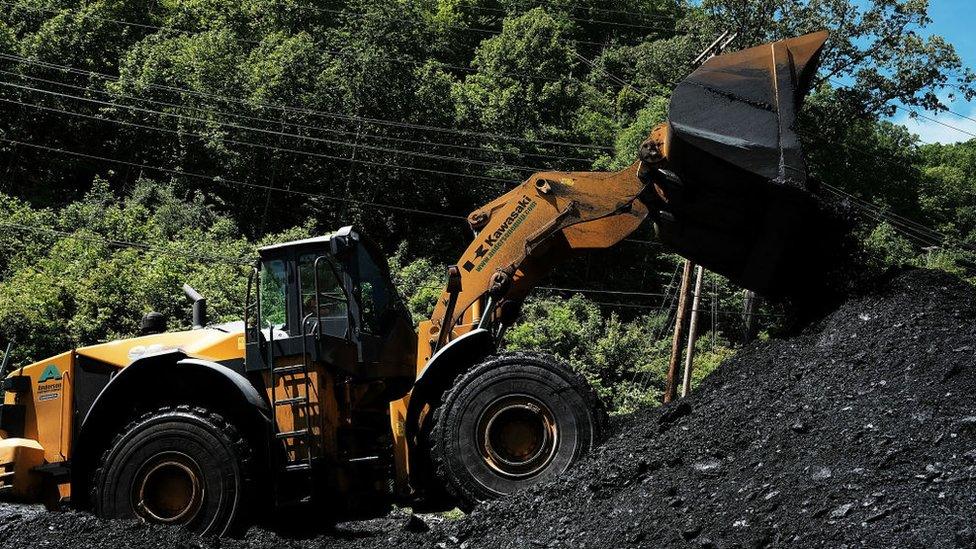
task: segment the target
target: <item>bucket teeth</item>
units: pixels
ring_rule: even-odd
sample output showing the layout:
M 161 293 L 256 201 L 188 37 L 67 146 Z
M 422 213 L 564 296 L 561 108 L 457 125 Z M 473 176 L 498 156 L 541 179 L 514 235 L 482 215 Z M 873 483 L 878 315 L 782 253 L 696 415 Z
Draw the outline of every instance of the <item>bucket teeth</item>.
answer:
M 14 480 L 15 472 L 13 468 L 13 464 L 7 464 L 3 465 L 0 465 L 0 494 L 11 492 L 14 488 L 13 484 Z M 8 468 L 9 466 L 9 470 L 5 470 Z

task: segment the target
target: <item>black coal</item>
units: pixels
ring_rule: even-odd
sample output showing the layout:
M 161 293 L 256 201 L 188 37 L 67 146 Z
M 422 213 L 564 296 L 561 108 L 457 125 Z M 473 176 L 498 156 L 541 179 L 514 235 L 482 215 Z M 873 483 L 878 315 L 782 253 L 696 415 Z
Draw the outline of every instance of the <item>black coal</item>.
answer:
M 344 524 L 301 540 L 255 528 L 240 540 L 201 540 L 177 529 L 101 521 L 80 513 L 45 513 L 34 508 L 0 507 L 0 538 L 12 546 L 171 547 L 455 547 L 496 549 L 546 547 L 694 547 L 705 548 L 804 547 L 976 547 L 976 290 L 958 278 L 933 271 L 911 270 L 891 274 L 796 336 L 752 344 L 723 365 L 689 398 L 662 408 L 645 410 L 617 420 L 613 437 L 577 468 L 557 481 L 481 507 L 461 521 L 409 516 L 400 511 L 380 520 Z

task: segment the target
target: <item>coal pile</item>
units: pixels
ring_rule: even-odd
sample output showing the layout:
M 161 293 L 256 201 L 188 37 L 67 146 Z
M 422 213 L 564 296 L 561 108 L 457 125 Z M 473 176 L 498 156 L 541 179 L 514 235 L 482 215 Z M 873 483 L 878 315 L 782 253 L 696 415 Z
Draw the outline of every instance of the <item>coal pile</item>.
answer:
M 868 294 L 852 299 L 795 338 L 753 344 L 723 365 L 688 399 L 660 409 L 643 411 L 620 422 L 617 435 L 574 472 L 555 483 L 482 508 L 461 526 L 458 538 L 470 541 L 468 547 L 699 547 L 703 548 L 804 547 L 976 547 L 976 291 L 966 283 L 944 273 L 915 270 L 891 275 Z
M 44 513 L 32 508 L 0 507 L 0 539 L 15 547 L 375 547 L 492 549 L 650 547 L 741 548 L 772 547 L 876 547 L 923 548 L 976 547 L 976 290 L 952 275 L 912 269 L 892 274 L 794 337 L 752 344 L 725 363 L 691 397 L 663 408 L 650 409 L 617 420 L 614 436 L 576 469 L 557 481 L 481 507 L 461 521 L 411 517 L 400 511 L 382 519 L 341 525 L 308 537 L 294 538 L 256 528 L 238 540 L 199 539 L 177 529 L 101 521 L 80 513 Z
M 101 520 L 90 514 L 72 511 L 46 512 L 42 506 L 30 505 L 0 504 L 0 541 L 7 547 L 22 549 L 42 547 L 64 549 L 291 549 L 427 548 L 431 547 L 432 532 L 443 519 L 435 516 L 422 519 L 398 510 L 383 518 L 335 524 L 318 531 L 294 532 L 278 532 L 262 527 L 253 527 L 240 538 L 200 537 L 180 528 L 144 524 L 136 521 L 112 520 Z M 329 517 L 295 519 L 296 526 L 327 525 Z

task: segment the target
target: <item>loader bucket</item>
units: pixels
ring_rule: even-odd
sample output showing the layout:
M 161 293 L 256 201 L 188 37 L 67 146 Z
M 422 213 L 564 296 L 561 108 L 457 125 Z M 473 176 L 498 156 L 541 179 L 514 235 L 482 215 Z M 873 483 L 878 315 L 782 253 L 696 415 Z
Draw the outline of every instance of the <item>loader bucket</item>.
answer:
M 820 32 L 712 58 L 677 86 L 670 101 L 667 158 L 670 170 L 677 176 L 670 184 L 657 185 L 664 204 L 655 219 L 660 238 L 679 253 L 751 290 L 774 295 L 790 293 L 809 276 L 822 255 L 820 214 L 807 173 L 800 142 L 795 130 L 798 112 L 814 77 L 827 33 Z

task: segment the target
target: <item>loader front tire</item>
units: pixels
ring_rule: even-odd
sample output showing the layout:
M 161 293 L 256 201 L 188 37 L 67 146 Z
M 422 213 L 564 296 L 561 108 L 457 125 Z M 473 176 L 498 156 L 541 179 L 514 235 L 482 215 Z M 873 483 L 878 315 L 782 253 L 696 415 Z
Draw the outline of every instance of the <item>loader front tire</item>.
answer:
M 430 454 L 436 474 L 450 493 L 459 499 L 463 507 L 470 507 L 480 501 L 493 499 L 550 479 L 571 467 L 601 439 L 606 414 L 589 384 L 565 364 L 547 355 L 528 353 L 507 353 L 491 357 L 459 376 L 443 396 L 432 417 Z
M 124 428 L 103 455 L 101 465 L 96 471 L 92 497 L 95 511 L 100 517 L 116 519 L 135 518 L 149 523 L 177 525 L 204 535 L 225 535 L 233 533 L 245 518 L 246 499 L 250 488 L 251 450 L 247 442 L 229 422 L 219 415 L 200 407 L 170 406 L 143 415 Z

